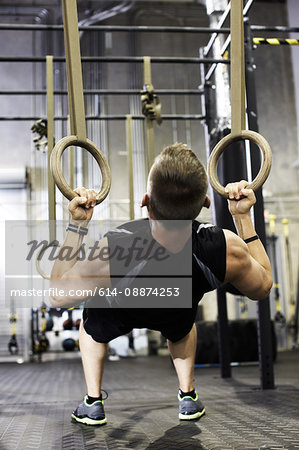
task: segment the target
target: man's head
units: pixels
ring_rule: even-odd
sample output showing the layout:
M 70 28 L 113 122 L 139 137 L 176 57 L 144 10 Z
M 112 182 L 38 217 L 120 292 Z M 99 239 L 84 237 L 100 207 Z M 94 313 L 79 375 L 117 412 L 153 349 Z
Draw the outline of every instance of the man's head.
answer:
M 203 206 L 208 206 L 208 199 L 206 195 L 208 186 L 208 181 L 206 171 L 204 167 L 195 154 L 184 144 L 178 143 L 173 145 L 166 147 L 156 159 L 149 173 L 148 180 L 147 196 L 143 200 L 143 205 L 147 206 L 152 217 L 158 220 L 192 220 L 196 218 Z

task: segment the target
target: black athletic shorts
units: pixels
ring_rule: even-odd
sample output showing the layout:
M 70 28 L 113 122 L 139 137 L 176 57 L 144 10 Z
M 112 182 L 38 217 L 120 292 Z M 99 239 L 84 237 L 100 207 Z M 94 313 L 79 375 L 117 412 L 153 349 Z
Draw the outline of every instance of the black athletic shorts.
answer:
M 129 333 L 134 328 L 145 328 L 160 331 L 163 336 L 173 342 L 179 341 L 189 333 L 195 320 L 197 308 L 189 308 L 184 310 L 180 309 L 155 309 L 151 310 L 141 309 L 136 310 L 132 308 L 128 309 L 101 309 L 92 308 L 83 310 L 83 323 L 85 331 L 97 342 L 106 343 L 122 335 Z

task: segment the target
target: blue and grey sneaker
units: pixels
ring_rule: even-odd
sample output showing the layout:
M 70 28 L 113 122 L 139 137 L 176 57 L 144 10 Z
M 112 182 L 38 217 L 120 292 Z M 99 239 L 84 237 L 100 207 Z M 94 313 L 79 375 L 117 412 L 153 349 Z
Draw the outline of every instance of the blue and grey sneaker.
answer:
M 105 416 L 103 400 L 97 400 L 90 405 L 86 403 L 87 396 L 85 396 L 84 399 L 77 408 L 73 411 L 72 416 L 72 421 L 82 423 L 87 425 L 91 425 L 95 426 L 99 425 L 103 425 L 107 423 L 107 420 Z
M 200 418 L 201 416 L 205 414 L 205 408 L 201 402 L 198 398 L 198 395 L 196 391 L 196 396 L 194 400 L 191 396 L 189 396 L 181 397 L 179 393 L 178 395 L 179 403 L 179 419 L 182 420 L 192 420 Z

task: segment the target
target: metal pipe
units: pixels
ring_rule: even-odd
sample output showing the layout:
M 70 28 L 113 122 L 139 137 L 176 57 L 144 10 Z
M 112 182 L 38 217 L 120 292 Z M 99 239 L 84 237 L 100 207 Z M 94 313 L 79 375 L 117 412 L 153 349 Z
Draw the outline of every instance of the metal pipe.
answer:
M 299 27 L 294 27 L 280 26 L 276 26 L 270 27 L 272 26 L 251 25 L 250 28 L 251 31 L 255 31 L 276 32 L 299 32 Z
M 91 25 L 93 26 L 79 26 L 79 31 L 100 31 L 107 32 L 111 31 L 120 32 L 162 32 L 191 33 L 208 34 L 212 33 L 223 34 L 229 34 L 230 32 L 229 28 L 224 28 L 220 29 L 216 28 L 200 27 L 174 27 L 152 26 L 108 26 L 110 25 L 102 26 Z M 27 31 L 63 31 L 63 25 L 45 25 L 37 24 L 39 25 L 29 24 L 0 24 L 0 30 Z M 273 26 L 251 25 L 251 31 L 280 32 L 299 32 L 299 27 Z
M 160 32 L 193 33 L 208 34 L 212 33 L 223 34 L 229 34 L 230 32 L 229 28 L 224 28 L 220 29 L 216 28 L 200 27 L 175 27 L 153 26 L 122 26 L 112 25 L 114 26 L 106 25 L 95 25 L 87 26 L 81 25 L 79 27 L 79 31 L 94 31 L 113 32 L 111 31 L 120 32 Z M 31 24 L 2 24 L 0 26 L 0 30 L 10 30 L 17 31 L 21 30 L 30 31 L 63 31 L 63 25 L 53 25 Z M 292 32 L 299 32 L 299 27 L 273 26 L 251 25 L 251 31 Z
M 133 90 L 125 89 L 121 90 L 101 89 L 86 89 L 84 91 L 84 95 L 140 95 L 140 89 Z M 178 90 L 174 89 L 173 90 L 165 89 L 155 89 L 155 93 L 161 95 L 203 95 L 203 90 L 197 89 Z M 26 91 L 20 90 L 1 90 L 0 95 L 45 95 L 47 94 L 46 90 L 30 90 Z M 69 93 L 65 90 L 56 90 L 53 95 L 66 95 Z
M 163 115 L 163 120 L 204 120 L 206 116 L 200 115 Z M 42 118 L 38 116 L 18 116 L 6 117 L 2 116 L 4 117 L 0 117 L 0 121 L 36 121 Z M 84 120 L 126 120 L 126 115 L 111 115 L 109 116 L 86 116 Z M 68 116 L 58 116 L 53 118 L 56 121 L 64 121 L 68 120 Z M 132 118 L 134 120 L 145 120 L 145 117 L 142 115 L 133 115 Z
M 272 203 L 283 203 L 281 204 L 288 203 L 292 203 L 297 204 L 299 201 L 299 197 L 297 196 L 293 196 L 295 197 L 266 197 L 264 198 L 264 202 L 265 204 Z
M 229 28 L 224 28 L 220 30 L 216 27 L 215 29 L 206 27 L 182 27 L 146 26 L 136 26 L 102 25 L 81 25 L 78 27 L 79 31 L 94 31 L 113 32 L 111 31 L 120 32 L 176 32 L 208 34 L 212 33 L 216 33 L 229 34 Z M 0 30 L 11 30 L 16 31 L 20 30 L 33 31 L 63 31 L 63 25 L 48 25 L 20 24 L 0 24 Z
M 231 60 L 227 59 L 221 59 L 189 57 L 190 58 L 182 57 L 151 57 L 151 63 L 180 63 L 189 64 L 187 63 L 196 64 L 203 63 L 207 64 L 212 63 L 219 64 L 217 63 L 229 64 Z M 143 63 L 145 57 L 139 57 L 125 56 L 121 57 L 105 56 L 88 56 L 81 58 L 81 62 L 95 62 L 118 63 L 128 63 L 132 62 L 137 63 Z M 23 62 L 25 63 L 30 62 L 34 63 L 39 62 L 46 62 L 46 56 L 0 56 L 0 62 Z M 65 62 L 65 56 L 57 56 L 53 58 L 53 62 Z

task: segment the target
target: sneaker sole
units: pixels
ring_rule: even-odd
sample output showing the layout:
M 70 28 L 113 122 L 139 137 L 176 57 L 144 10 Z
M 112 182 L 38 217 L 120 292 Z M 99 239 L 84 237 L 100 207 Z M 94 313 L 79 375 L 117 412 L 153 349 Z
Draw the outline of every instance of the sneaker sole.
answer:
M 72 419 L 73 423 L 81 423 L 86 425 L 95 426 L 105 425 L 107 422 L 107 418 L 106 418 L 99 420 L 93 419 L 88 417 L 80 418 L 72 414 Z
M 179 419 L 182 420 L 194 420 L 199 418 L 205 414 L 205 409 L 203 409 L 203 410 L 194 414 L 187 415 L 179 413 Z

